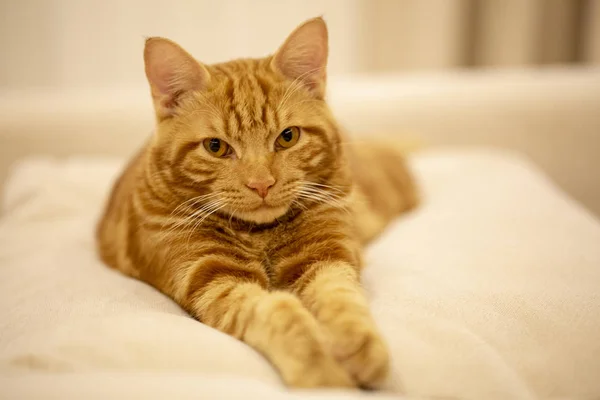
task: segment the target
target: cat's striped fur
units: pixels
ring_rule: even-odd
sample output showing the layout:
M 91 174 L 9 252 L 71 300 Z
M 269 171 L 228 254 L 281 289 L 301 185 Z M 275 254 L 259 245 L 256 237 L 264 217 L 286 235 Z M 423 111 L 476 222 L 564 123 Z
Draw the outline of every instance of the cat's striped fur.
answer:
M 413 184 L 399 154 L 390 149 L 362 145 L 352 148 L 346 144 L 324 100 L 327 29 L 322 19 L 316 18 L 298 27 L 274 56 L 258 59 L 247 59 L 209 66 L 198 63 L 173 42 L 158 38 L 147 39 L 145 52 L 146 72 L 151 85 L 157 117 L 157 130 L 118 180 L 97 231 L 100 255 L 109 266 L 148 283 L 176 301 L 196 319 L 244 341 L 267 357 L 277 368 L 286 384 L 302 387 L 329 386 L 377 386 L 385 379 L 389 363 L 387 350 L 373 322 L 360 284 L 361 246 L 380 231 L 395 216 L 417 204 Z M 273 144 L 280 132 L 291 126 L 300 127 L 300 141 L 290 149 L 276 149 Z M 202 146 L 206 138 L 218 138 L 234 148 L 232 157 L 216 158 Z M 264 200 L 247 183 L 256 180 L 274 182 Z

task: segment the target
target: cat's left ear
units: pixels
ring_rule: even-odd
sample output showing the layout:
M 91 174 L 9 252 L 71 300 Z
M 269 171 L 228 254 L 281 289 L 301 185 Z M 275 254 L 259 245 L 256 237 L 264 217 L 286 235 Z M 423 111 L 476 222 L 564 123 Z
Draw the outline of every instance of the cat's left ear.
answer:
M 181 99 L 192 91 L 199 91 L 206 88 L 210 80 L 210 75 L 205 67 L 177 44 L 167 39 L 155 37 L 146 40 L 144 52 L 145 72 L 150 85 L 156 113 L 159 121 L 174 114 Z
M 298 81 L 304 85 L 319 98 L 324 98 L 326 82 L 326 70 L 328 54 L 328 31 L 325 21 L 320 16 L 309 20 L 297 27 L 289 36 L 273 57 L 271 64 L 274 69 L 292 80 Z

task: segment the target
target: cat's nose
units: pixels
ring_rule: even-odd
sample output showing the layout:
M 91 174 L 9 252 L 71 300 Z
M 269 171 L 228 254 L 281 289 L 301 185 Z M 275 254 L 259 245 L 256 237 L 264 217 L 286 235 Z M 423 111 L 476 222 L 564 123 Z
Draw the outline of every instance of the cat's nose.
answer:
M 249 188 L 255 190 L 260 197 L 264 198 L 267 196 L 269 188 L 273 186 L 276 180 L 272 177 L 270 177 L 266 179 L 256 180 L 251 180 L 245 185 Z

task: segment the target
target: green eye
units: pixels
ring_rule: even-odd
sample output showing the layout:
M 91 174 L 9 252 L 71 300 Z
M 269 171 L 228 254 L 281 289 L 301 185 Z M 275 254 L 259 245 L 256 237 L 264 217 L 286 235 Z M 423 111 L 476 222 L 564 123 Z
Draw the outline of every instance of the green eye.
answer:
M 300 135 L 300 128 L 293 126 L 295 127 L 289 127 L 283 130 L 276 140 L 276 145 L 283 149 L 289 148 L 293 146 L 298 142 Z
M 230 146 L 225 142 L 219 139 L 215 138 L 208 138 L 203 141 L 203 145 L 206 150 L 212 155 L 216 157 L 224 157 L 230 153 Z

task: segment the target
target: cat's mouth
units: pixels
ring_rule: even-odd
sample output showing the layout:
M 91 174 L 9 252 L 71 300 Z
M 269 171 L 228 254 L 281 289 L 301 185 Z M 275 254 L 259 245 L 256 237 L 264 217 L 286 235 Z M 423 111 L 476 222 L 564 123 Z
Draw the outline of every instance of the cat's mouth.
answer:
M 267 204 L 264 200 L 261 204 L 252 210 L 250 211 L 255 211 L 268 210 L 276 208 L 278 208 L 278 207 L 273 205 Z M 281 207 L 280 205 L 279 207 Z
M 275 204 L 271 204 L 263 200 L 260 204 L 254 207 L 243 210 L 237 209 L 233 210 L 231 214 L 237 218 L 247 221 L 261 224 L 273 222 L 278 218 L 286 214 L 289 208 L 287 205 Z
M 262 203 L 253 209 L 252 209 L 248 212 L 253 213 L 269 213 L 273 212 L 277 214 L 283 214 L 287 211 L 288 207 L 280 204 L 270 204 L 264 201 Z

